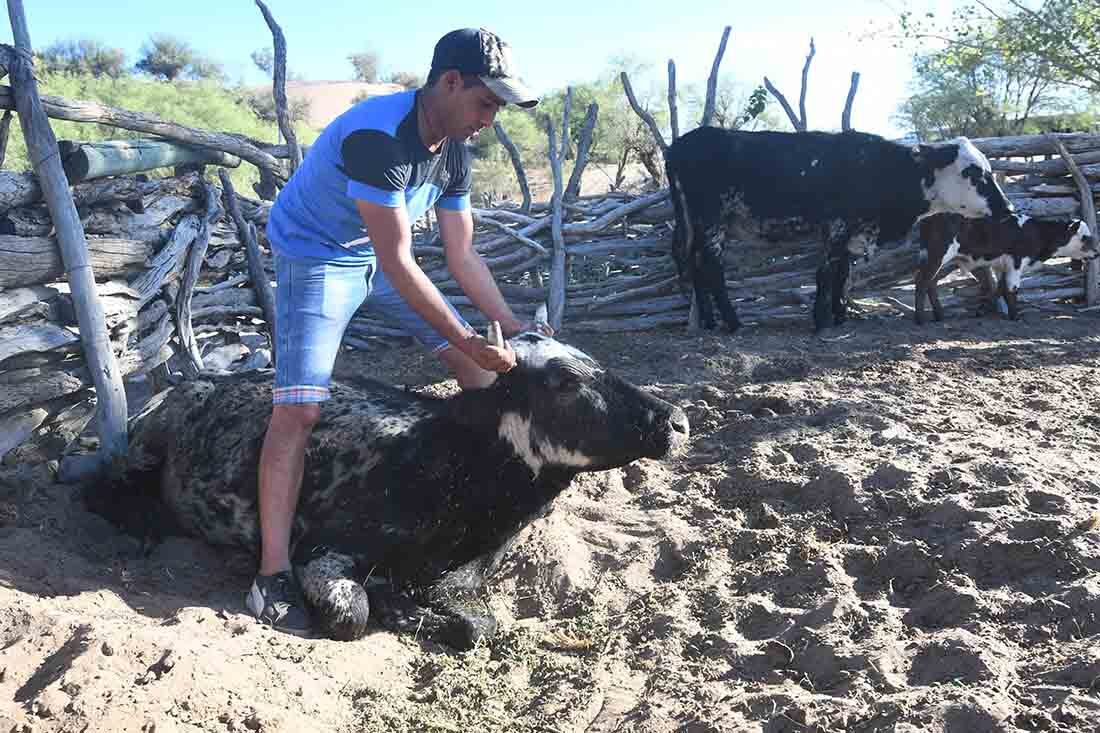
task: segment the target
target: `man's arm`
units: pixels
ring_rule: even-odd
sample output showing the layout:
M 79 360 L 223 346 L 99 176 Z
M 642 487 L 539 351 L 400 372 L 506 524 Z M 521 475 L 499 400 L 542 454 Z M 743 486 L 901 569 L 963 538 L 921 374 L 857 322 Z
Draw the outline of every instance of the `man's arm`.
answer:
M 443 241 L 448 269 L 475 306 L 490 320 L 499 321 L 505 335 L 509 336 L 532 328 L 533 324 L 518 319 L 504 300 L 492 274 L 473 245 L 473 221 L 470 209 L 458 210 L 436 207 L 436 211 L 441 237 Z
M 514 366 L 515 358 L 510 349 L 498 349 L 476 334 L 472 334 L 453 313 L 434 284 L 423 272 L 412 256 L 411 229 L 406 209 L 402 206 L 389 207 L 357 199 L 357 208 L 367 228 L 379 265 L 389 281 L 407 303 L 453 346 L 467 354 L 482 368 L 493 371 L 506 371 Z

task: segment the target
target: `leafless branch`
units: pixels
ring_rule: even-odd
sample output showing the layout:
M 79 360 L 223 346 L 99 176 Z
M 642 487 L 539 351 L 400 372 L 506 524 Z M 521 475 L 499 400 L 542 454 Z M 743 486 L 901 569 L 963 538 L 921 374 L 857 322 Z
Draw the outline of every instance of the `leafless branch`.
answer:
M 701 125 L 709 125 L 713 117 L 714 113 L 717 88 L 718 76 L 720 65 L 725 52 L 727 41 L 731 30 L 731 26 L 725 26 L 723 33 L 716 55 L 712 64 L 711 72 L 708 78 L 707 87 L 707 93 Z
M 847 131 L 851 130 L 851 111 L 855 96 L 857 92 L 860 78 L 860 72 L 852 72 L 850 86 L 842 116 L 842 130 Z

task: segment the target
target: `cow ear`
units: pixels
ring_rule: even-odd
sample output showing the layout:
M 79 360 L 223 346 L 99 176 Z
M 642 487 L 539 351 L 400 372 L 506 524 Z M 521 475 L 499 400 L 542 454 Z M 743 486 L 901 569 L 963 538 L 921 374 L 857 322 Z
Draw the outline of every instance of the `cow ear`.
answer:
M 499 424 L 502 412 L 499 397 L 489 394 L 489 390 L 470 389 L 449 400 L 449 414 L 456 423 L 473 428 L 480 427 L 490 427 Z
M 944 168 L 955 162 L 959 153 L 959 146 L 955 144 L 926 145 L 922 144 L 913 148 L 912 152 L 914 159 L 920 167 L 926 170 L 935 170 Z

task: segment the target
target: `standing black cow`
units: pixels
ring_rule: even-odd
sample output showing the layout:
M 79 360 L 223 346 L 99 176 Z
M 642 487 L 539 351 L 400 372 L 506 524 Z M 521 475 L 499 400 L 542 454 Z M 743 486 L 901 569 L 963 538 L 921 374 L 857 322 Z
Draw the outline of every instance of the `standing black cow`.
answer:
M 820 228 L 824 247 L 818 269 L 814 319 L 818 331 L 844 321 L 847 313 L 846 288 L 852 255 L 868 255 L 878 243 L 903 238 L 918 219 L 938 212 L 955 212 L 967 217 L 1005 216 L 1012 207 L 994 180 L 988 160 L 965 138 L 946 143 L 910 148 L 867 133 L 820 133 L 744 132 L 702 126 L 677 139 L 666 153 L 666 167 L 676 218 L 673 252 L 685 287 L 693 286 L 702 328 L 715 327 L 711 299 L 715 301 L 728 330 L 734 331 L 741 323 L 727 293 L 721 254 L 732 233 L 747 223 L 798 217 Z
M 369 613 L 390 629 L 410 630 L 464 649 L 495 631 L 495 620 L 480 593 L 485 578 L 498 564 L 513 537 L 567 488 L 577 473 L 619 467 L 643 457 L 661 457 L 683 450 L 689 435 L 684 411 L 612 375 L 586 354 L 550 338 L 529 332 L 511 339 L 518 365 L 489 387 L 442 399 L 405 392 L 379 383 L 359 390 L 339 385 L 323 408 L 308 448 L 295 532 L 294 568 L 320 627 L 335 639 L 357 639 L 365 633 Z M 85 494 L 90 507 L 138 536 L 178 530 L 217 544 L 258 549 L 257 470 L 261 446 L 271 408 L 270 375 L 189 381 L 151 403 L 132 425 L 129 463 L 120 481 L 91 486 Z

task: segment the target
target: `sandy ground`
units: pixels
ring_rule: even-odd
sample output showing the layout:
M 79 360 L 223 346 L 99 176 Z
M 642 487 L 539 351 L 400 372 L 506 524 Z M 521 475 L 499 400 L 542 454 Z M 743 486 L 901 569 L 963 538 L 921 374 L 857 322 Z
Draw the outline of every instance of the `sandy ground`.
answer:
M 381 630 L 356 643 L 299 640 L 262 629 L 243 613 L 242 599 L 254 562 L 187 539 L 171 539 L 143 558 L 135 543 L 80 507 L 70 487 L 50 482 L 44 466 L 7 467 L 0 485 L 0 731 L 448 731 L 645 732 L 958 731 L 1100 731 L 1100 444 L 1097 314 L 1061 317 L 1030 309 L 1021 323 L 960 317 L 922 329 L 898 317 L 854 322 L 827 341 L 810 335 L 809 321 L 784 329 L 747 328 L 735 336 L 688 336 L 677 329 L 629 336 L 562 335 L 622 374 L 686 408 L 692 421 L 692 450 L 674 462 L 647 461 L 578 480 L 548 516 L 528 528 L 489 590 L 504 630 L 494 644 L 464 654 Z M 362 373 L 437 390 L 453 389 L 440 368 L 409 347 L 343 354 L 338 372 L 349 381 Z

